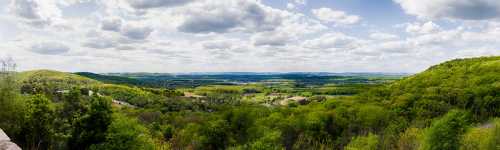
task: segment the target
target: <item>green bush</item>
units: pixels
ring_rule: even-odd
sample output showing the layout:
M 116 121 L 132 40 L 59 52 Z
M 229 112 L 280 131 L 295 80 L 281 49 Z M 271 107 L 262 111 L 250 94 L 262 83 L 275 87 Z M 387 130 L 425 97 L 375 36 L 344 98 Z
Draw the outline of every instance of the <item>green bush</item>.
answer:
M 458 110 L 452 110 L 443 117 L 439 119 L 432 123 L 431 127 L 425 132 L 423 148 L 425 150 L 455 150 L 459 149 L 461 136 L 467 128 L 468 124 L 468 116 L 467 112 Z
M 378 148 L 377 149 L 379 142 L 378 136 L 370 133 L 366 136 L 360 136 L 353 138 L 353 139 L 345 148 L 345 150 L 377 150 Z

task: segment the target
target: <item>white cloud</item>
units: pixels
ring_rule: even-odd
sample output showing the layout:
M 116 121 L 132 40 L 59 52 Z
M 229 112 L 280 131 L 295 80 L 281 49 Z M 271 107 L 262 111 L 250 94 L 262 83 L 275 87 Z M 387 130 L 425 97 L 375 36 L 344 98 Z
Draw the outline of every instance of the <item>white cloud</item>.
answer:
M 8 8 L 9 12 L 17 16 L 30 25 L 39 27 L 43 27 L 47 25 L 56 24 L 60 23 L 62 21 L 61 16 L 61 11 L 57 5 L 57 1 L 27 0 L 12 0 Z
M 115 31 L 117 32 L 120 31 L 122 24 L 122 20 L 119 18 L 107 18 L 103 20 L 102 20 L 101 24 L 101 28 L 102 30 Z
M 414 72 L 421 70 L 432 64 L 458 57 L 492 55 L 499 54 L 500 23 L 496 23 L 498 16 L 485 21 L 461 21 L 465 18 L 451 15 L 413 14 L 421 18 L 408 20 L 415 23 L 408 23 L 396 28 L 371 24 L 371 18 L 356 26 L 362 19 L 358 16 L 328 8 L 315 9 L 312 17 L 302 13 L 311 9 L 302 6 L 315 1 L 288 0 L 287 3 L 294 5 L 294 9 L 280 9 L 272 7 L 262 0 L 195 0 L 182 2 L 178 0 L 135 0 L 90 0 L 86 2 L 79 0 L 12 0 L 8 2 L 0 1 L 0 9 L 9 10 L 0 12 L 0 37 L 4 42 L 0 47 L 0 55 L 10 55 L 22 61 L 21 69 L 48 68 L 69 71 L 98 71 L 107 72 L 138 71 L 161 72 L 194 71 L 376 71 Z M 424 18 L 436 19 L 445 18 L 449 19 L 432 22 Z M 49 60 L 40 60 L 40 53 L 46 56 Z M 24 26 L 26 23 L 45 27 Z M 113 68 L 103 68 L 102 65 L 113 65 Z M 449 4 L 450 8 L 454 8 L 457 4 Z M 456 0 L 459 4 L 467 0 Z M 429 3 L 432 1 L 424 0 L 421 3 Z M 40 43 L 38 41 L 58 41 Z M 436 4 L 445 1 L 435 0 Z M 339 27 L 353 24 L 347 28 Z
M 233 45 L 232 43 L 235 41 L 223 40 L 219 40 L 217 41 L 211 41 L 203 43 L 202 46 L 206 49 L 231 49 Z
M 145 25 L 143 25 L 135 23 L 129 23 L 122 28 L 121 33 L 125 36 L 133 40 L 143 40 L 148 38 L 153 30 L 152 28 Z
M 318 9 L 313 9 L 312 12 L 316 17 L 322 21 L 329 23 L 344 24 L 346 25 L 358 23 L 361 19 L 359 16 L 353 15 L 349 15 L 346 13 L 342 11 L 330 9 L 331 8 L 320 8 Z
M 70 49 L 69 47 L 63 44 L 56 42 L 42 42 L 44 43 L 40 43 L 32 45 L 30 51 L 35 53 L 47 55 L 57 55 L 65 53 L 67 53 Z
M 307 1 L 305 0 L 289 0 L 291 1 L 287 3 L 286 8 L 292 10 L 293 10 L 306 5 L 307 3 Z
M 303 43 L 304 47 L 315 49 L 351 49 L 357 46 L 357 43 L 358 39 L 353 37 L 348 36 L 341 33 L 327 33 L 315 39 L 308 40 Z
M 496 0 L 394 0 L 396 3 L 400 4 L 406 13 L 422 18 L 436 19 L 445 18 L 451 19 L 472 20 L 479 20 L 496 18 L 500 18 L 500 1 Z
M 431 21 L 421 24 L 422 23 L 417 23 L 407 24 L 406 28 L 406 32 L 414 34 L 426 34 L 438 32 L 442 29 L 441 28 L 440 26 L 436 24 Z
M 374 32 L 376 33 L 371 33 L 369 37 L 376 40 L 392 40 L 397 39 L 400 37 L 398 36 L 393 34 L 378 32 Z
M 292 3 L 287 3 L 286 7 L 288 8 L 286 9 L 291 9 L 292 10 L 296 8 L 296 5 Z
M 194 5 L 185 11 L 186 19 L 178 28 L 180 31 L 190 33 L 207 33 L 214 32 L 218 33 L 234 31 L 245 31 L 249 32 L 266 31 L 274 30 L 276 27 L 280 26 L 283 18 L 282 12 L 266 6 L 255 1 L 239 0 L 223 1 L 208 1 Z
M 380 50 L 382 54 L 384 52 L 391 53 L 405 53 L 410 52 L 413 48 L 411 44 L 407 41 L 391 41 L 387 42 L 384 42 L 377 46 L 378 50 Z
M 128 1 L 132 7 L 139 9 L 145 9 L 163 7 L 172 7 L 182 5 L 193 1 L 195 0 L 128 0 Z
M 282 32 L 261 32 L 263 33 L 254 34 L 256 35 L 252 36 L 252 40 L 255 46 L 262 46 L 266 45 L 271 46 L 282 46 L 288 44 L 286 43 L 293 39 L 292 38 L 289 34 Z
M 109 39 L 97 38 L 92 38 L 94 39 L 90 39 L 82 44 L 82 46 L 87 47 L 98 49 L 103 49 L 112 48 L 118 45 L 117 44 L 117 43 Z

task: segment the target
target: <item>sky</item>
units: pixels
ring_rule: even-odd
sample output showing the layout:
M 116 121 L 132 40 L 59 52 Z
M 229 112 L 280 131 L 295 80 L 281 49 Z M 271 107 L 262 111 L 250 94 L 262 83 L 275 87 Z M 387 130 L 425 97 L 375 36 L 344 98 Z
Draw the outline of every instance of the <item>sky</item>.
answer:
M 107 72 L 373 72 L 414 73 L 422 71 L 433 65 L 452 59 L 485 56 L 500 55 L 500 1 L 496 0 L 0 0 L 0 58 L 12 58 L 18 63 L 18 70 L 50 69 L 71 72 L 85 71 L 102 73 Z

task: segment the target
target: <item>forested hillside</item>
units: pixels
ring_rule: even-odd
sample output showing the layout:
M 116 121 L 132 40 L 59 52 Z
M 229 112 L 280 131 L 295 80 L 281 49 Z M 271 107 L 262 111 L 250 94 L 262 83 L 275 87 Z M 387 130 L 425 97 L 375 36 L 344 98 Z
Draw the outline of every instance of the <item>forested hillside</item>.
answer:
M 428 123 L 431 121 L 421 119 L 433 118 L 442 115 L 451 109 L 460 109 L 469 110 L 475 122 L 476 121 L 484 121 L 491 117 L 500 115 L 500 79 L 500 57 L 483 57 L 479 58 L 459 59 L 450 61 L 431 67 L 424 72 L 411 76 L 382 88 L 366 93 L 362 95 L 363 99 L 380 101 L 396 111 L 401 115 L 406 116 L 409 120 L 418 121 L 425 121 L 422 123 Z
M 434 66 L 423 72 L 392 82 L 358 83 L 304 86 L 298 86 L 295 81 L 279 82 L 264 81 L 250 84 L 232 85 L 210 85 L 193 88 L 182 88 L 172 89 L 145 87 L 130 84 L 118 85 L 111 83 L 122 83 L 122 78 L 110 78 L 87 73 L 83 75 L 110 81 L 105 83 L 77 75 L 46 70 L 16 73 L 11 71 L 6 71 L 0 74 L 0 127 L 10 135 L 12 140 L 25 149 L 171 149 L 250 149 L 330 149 L 363 150 L 394 149 L 406 150 L 481 149 L 497 149 L 500 145 L 500 94 L 500 57 L 482 57 L 453 60 Z

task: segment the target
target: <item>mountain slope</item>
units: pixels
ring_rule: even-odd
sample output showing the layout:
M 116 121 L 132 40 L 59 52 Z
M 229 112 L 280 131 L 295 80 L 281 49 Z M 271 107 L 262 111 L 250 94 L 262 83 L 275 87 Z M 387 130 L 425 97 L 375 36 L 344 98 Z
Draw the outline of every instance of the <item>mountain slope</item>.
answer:
M 380 89 L 374 90 L 367 93 L 360 97 L 380 101 L 399 112 L 400 114 L 409 116 L 411 120 L 416 119 L 425 119 L 439 116 L 454 108 L 469 110 L 475 119 L 484 119 L 493 116 L 500 116 L 500 57 L 495 57 L 487 57 L 460 59 L 450 61 L 434 66 L 423 72 L 406 78 Z

